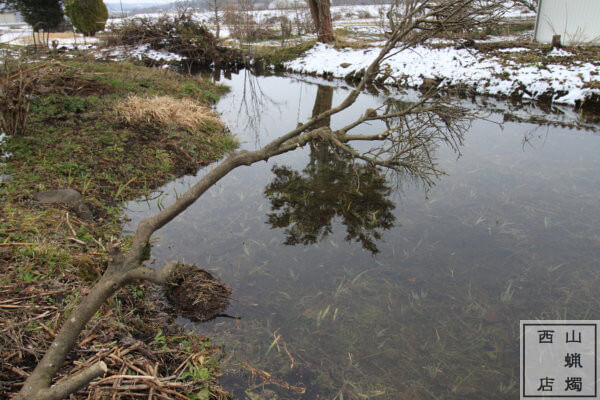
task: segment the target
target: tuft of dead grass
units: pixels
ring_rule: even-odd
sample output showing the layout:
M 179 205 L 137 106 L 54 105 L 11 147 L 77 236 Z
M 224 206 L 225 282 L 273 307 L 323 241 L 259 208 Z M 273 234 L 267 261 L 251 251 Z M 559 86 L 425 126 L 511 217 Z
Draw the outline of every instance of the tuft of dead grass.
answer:
M 169 279 L 166 294 L 167 298 L 175 309 L 177 313 L 193 321 L 202 322 L 208 321 L 213 319 L 220 315 L 229 305 L 232 292 L 230 288 L 216 279 L 208 272 L 195 266 L 181 263 L 178 266 Z
M 195 133 L 206 130 L 208 124 L 215 126 L 222 126 L 222 122 L 218 118 L 208 107 L 199 104 L 190 99 L 180 99 L 169 96 L 165 96 L 143 97 L 132 95 L 117 104 L 115 109 L 118 119 L 130 125 L 138 125 L 167 128 L 173 126 L 184 129 L 191 133 Z

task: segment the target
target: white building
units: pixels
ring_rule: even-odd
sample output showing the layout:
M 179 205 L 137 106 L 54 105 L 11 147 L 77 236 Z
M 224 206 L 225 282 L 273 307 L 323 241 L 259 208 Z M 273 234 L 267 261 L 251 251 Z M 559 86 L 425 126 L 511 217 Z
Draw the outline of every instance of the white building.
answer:
M 535 31 L 535 40 L 542 43 L 551 43 L 553 35 L 561 35 L 561 43 L 568 45 L 600 45 L 600 0 L 539 0 Z
M 16 25 L 23 24 L 23 20 L 21 15 L 18 12 L 14 11 L 7 10 L 5 11 L 0 11 L 0 26 L 12 25 Z

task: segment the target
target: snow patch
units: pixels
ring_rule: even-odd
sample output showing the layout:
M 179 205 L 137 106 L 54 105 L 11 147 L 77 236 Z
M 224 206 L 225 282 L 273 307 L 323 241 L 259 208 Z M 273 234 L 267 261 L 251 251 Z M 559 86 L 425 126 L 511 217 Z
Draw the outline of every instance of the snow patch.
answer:
M 175 53 L 172 53 L 165 50 L 156 50 L 150 49 L 150 44 L 144 44 L 133 48 L 123 47 L 119 47 L 104 51 L 95 55 L 96 58 L 103 58 L 107 56 L 117 60 L 122 60 L 130 58 L 141 60 L 145 57 L 157 61 L 163 61 L 167 62 L 183 60 L 183 57 Z
M 574 54 L 565 50 L 556 48 L 554 48 L 546 55 L 549 57 L 570 57 L 574 56 Z
M 11 157 L 13 155 L 10 153 L 5 153 L 2 147 L 4 146 L 7 136 L 4 132 L 0 132 L 0 158 L 3 159 L 7 159 Z
M 525 52 L 530 51 L 530 49 L 521 47 L 515 47 L 513 48 L 508 48 L 496 50 L 499 52 L 504 53 L 512 53 Z
M 424 46 L 417 46 L 410 49 L 406 49 L 392 55 L 382 63 L 378 77 L 388 84 L 398 84 L 411 87 L 420 87 L 426 79 L 434 79 L 442 87 L 465 85 L 473 89 L 479 94 L 510 96 L 516 94 L 525 98 L 538 98 L 552 93 L 554 102 L 574 105 L 595 93 L 600 94 L 600 90 L 583 87 L 597 72 L 600 66 L 591 62 L 567 65 L 548 63 L 544 69 L 537 66 L 525 66 L 517 62 L 486 55 L 473 49 L 458 49 L 453 47 L 431 48 Z M 300 58 L 286 63 L 287 68 L 296 72 L 322 75 L 327 74 L 340 78 L 367 68 L 381 49 L 375 48 L 357 50 L 348 48 L 339 49 L 323 44 L 317 44 Z

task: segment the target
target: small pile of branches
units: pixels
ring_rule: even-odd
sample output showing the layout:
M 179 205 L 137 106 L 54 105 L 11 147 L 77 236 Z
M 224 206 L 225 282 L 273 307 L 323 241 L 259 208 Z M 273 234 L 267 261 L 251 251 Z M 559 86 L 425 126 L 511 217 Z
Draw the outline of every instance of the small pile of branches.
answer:
M 90 384 L 88 391 L 88 399 L 132 399 L 142 397 L 150 399 L 179 399 L 188 398 L 181 393 L 208 393 L 207 383 L 201 379 L 187 379 L 203 368 L 209 358 L 206 350 L 200 350 L 189 355 L 181 351 L 170 352 L 151 351 L 142 341 L 137 341 L 128 346 L 122 346 L 100 351 L 80 365 L 72 372 L 76 373 L 99 361 L 105 362 L 108 370 L 105 377 Z M 229 394 L 218 386 L 213 386 L 213 399 L 229 399 Z M 165 363 L 172 364 L 176 361 L 180 364 L 169 374 L 164 367 L 166 357 L 170 359 Z
M 242 58 L 238 51 L 219 46 L 215 37 L 206 27 L 194 20 L 190 14 L 183 13 L 175 16 L 164 15 L 158 19 L 144 18 L 136 18 L 128 19 L 119 25 L 113 26 L 106 42 L 107 46 L 132 46 L 149 45 L 150 49 L 158 51 L 163 50 L 180 55 L 200 66 L 209 66 L 214 63 L 214 66 L 227 68 L 241 66 Z
M 188 398 L 184 394 L 201 394 L 215 400 L 228 399 L 229 395 L 216 381 L 213 376 L 205 377 L 204 370 L 214 371 L 219 350 L 208 345 L 205 338 L 200 335 L 185 335 L 180 327 L 170 324 L 161 304 L 163 300 L 156 294 L 149 293 L 146 298 L 139 299 L 126 290 L 116 295 L 115 301 L 119 301 L 123 318 L 128 324 L 116 324 L 114 312 L 104 311 L 94 319 L 80 337 L 74 352 L 70 357 L 70 367 L 61 371 L 58 378 L 75 375 L 92 365 L 102 363 L 106 373 L 99 379 L 92 382 L 86 389 L 72 395 L 71 399 L 181 399 Z M 74 269 L 65 272 L 61 279 L 36 279 L 37 275 L 27 273 L 23 266 L 14 266 L 0 251 L 0 278 L 12 283 L 0 285 L 0 398 L 8 398 L 10 393 L 16 393 L 33 368 L 41 359 L 43 352 L 55 338 L 64 312 L 70 312 L 79 298 L 88 291 Z M 4 243 L 0 250 L 35 243 Z M 16 274 L 31 282 L 15 281 Z

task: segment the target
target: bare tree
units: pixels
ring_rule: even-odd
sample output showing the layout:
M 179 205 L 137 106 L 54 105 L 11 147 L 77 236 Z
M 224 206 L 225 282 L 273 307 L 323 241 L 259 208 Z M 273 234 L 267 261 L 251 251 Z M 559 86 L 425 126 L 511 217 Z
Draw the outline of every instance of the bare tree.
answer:
M 204 5 L 206 9 L 213 13 L 213 18 L 215 25 L 216 32 L 215 35 L 216 39 L 220 39 L 220 28 L 222 20 L 222 15 L 221 17 L 222 9 L 222 0 L 204 0 Z
M 254 6 L 254 0 L 234 0 L 236 1 L 228 2 L 224 10 L 223 21 L 229 27 L 231 36 L 240 40 L 240 44 L 251 40 L 254 38 L 259 26 L 253 14 Z
M 294 16 L 293 21 L 296 27 L 298 35 L 302 35 L 308 32 L 314 32 L 314 24 L 311 17 L 309 9 L 306 3 L 297 1 L 296 0 L 292 2 L 292 8 L 294 11 Z
M 374 60 L 365 71 L 359 84 L 338 104 L 323 111 L 257 150 L 234 152 L 217 165 L 186 192 L 156 215 L 140 221 L 129 250 L 124 252 L 114 243 L 110 246 L 108 267 L 103 275 L 60 328 L 52 344 L 26 381 L 17 397 L 22 400 L 57 400 L 77 391 L 105 373 L 107 369 L 102 361 L 87 367 L 77 374 L 53 382 L 87 323 L 106 300 L 126 284 L 138 281 L 147 281 L 163 286 L 182 265 L 171 261 L 158 270 L 143 265 L 151 236 L 185 210 L 222 178 L 238 167 L 247 166 L 294 150 L 316 141 L 324 141 L 354 160 L 400 172 L 410 170 L 423 177 L 426 183 L 441 173 L 434 165 L 425 162 L 434 160 L 428 144 L 442 140 L 454 147 L 459 143 L 471 117 L 465 109 L 447 106 L 434 92 L 416 102 L 367 111 L 353 122 L 335 131 L 321 122 L 351 106 L 368 83 L 377 75 L 380 64 L 396 52 L 411 47 L 448 28 L 481 26 L 498 17 L 502 2 L 494 3 L 489 0 L 432 0 L 407 4 L 400 19 L 390 21 L 393 29 L 388 40 Z M 356 132 L 365 122 L 380 120 L 387 123 L 386 128 L 378 133 L 361 134 Z M 373 144 L 363 152 L 365 142 Z M 364 143 L 354 148 L 352 143 Z
M 530 11 L 537 12 L 538 1 L 536 0 L 513 0 L 514 5 L 519 5 L 524 7 L 530 10 Z

